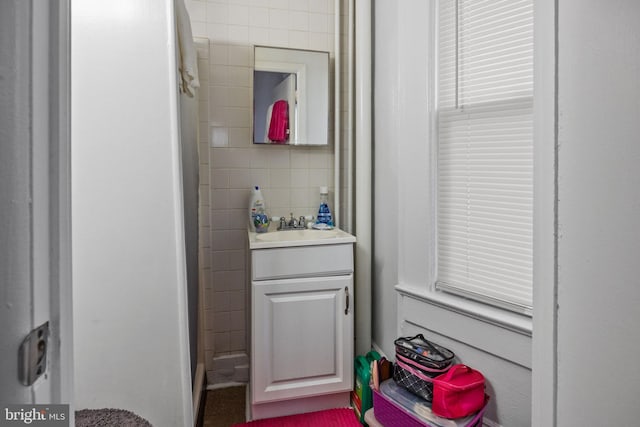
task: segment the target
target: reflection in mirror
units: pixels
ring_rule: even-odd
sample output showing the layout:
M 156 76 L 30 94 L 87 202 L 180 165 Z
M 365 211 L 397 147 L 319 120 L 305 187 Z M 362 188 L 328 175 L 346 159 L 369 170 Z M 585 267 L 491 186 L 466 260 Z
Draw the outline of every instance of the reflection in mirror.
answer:
M 254 71 L 254 142 L 285 144 L 298 139 L 299 128 L 296 124 L 297 113 L 296 96 L 296 73 L 288 73 L 264 71 Z
M 329 52 L 324 52 L 255 46 L 254 54 L 253 127 L 253 142 L 261 144 L 325 145 L 328 141 L 329 65 Z

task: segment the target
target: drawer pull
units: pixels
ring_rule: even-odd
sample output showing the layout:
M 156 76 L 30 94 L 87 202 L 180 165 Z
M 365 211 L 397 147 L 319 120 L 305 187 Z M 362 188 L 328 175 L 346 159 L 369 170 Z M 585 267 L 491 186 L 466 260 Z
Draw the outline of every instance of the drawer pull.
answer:
M 346 303 L 346 307 L 344 312 L 346 316 L 347 314 L 348 316 L 349 308 L 349 291 L 347 285 L 345 288 Z

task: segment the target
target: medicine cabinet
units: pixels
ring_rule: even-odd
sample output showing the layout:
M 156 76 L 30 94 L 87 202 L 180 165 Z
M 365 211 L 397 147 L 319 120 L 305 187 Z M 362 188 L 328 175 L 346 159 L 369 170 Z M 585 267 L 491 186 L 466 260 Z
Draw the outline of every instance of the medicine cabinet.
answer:
M 319 145 L 328 145 L 329 109 L 329 52 L 258 46 L 254 46 L 253 102 L 253 143 L 258 144 Z

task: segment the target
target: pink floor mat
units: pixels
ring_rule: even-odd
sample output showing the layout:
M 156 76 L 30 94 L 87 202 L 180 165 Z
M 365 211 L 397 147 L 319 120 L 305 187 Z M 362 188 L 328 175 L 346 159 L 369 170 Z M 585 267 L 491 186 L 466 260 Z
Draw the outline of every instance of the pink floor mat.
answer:
M 362 427 L 353 410 L 349 408 L 340 408 L 338 409 L 332 409 L 308 413 L 275 418 L 257 420 L 241 424 L 237 424 L 231 427 Z

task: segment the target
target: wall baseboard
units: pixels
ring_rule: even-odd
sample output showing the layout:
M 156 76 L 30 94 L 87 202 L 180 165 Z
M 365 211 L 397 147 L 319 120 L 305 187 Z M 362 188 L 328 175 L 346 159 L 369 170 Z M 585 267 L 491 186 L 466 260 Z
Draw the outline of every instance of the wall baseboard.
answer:
M 221 383 L 211 384 L 207 385 L 207 390 L 214 390 L 232 387 L 239 386 L 245 386 L 249 383 L 245 382 L 227 382 L 225 383 Z
M 249 380 L 249 356 L 245 353 L 238 353 L 236 354 L 231 354 L 214 357 L 212 369 L 207 371 L 208 384 L 241 383 L 247 383 Z
M 372 342 L 372 349 L 379 353 L 381 357 L 385 357 L 387 360 L 391 360 L 377 344 L 378 343 Z
M 489 420 L 485 418 L 484 420 L 483 418 L 483 426 L 490 427 L 502 427 L 501 425 L 491 420 Z

